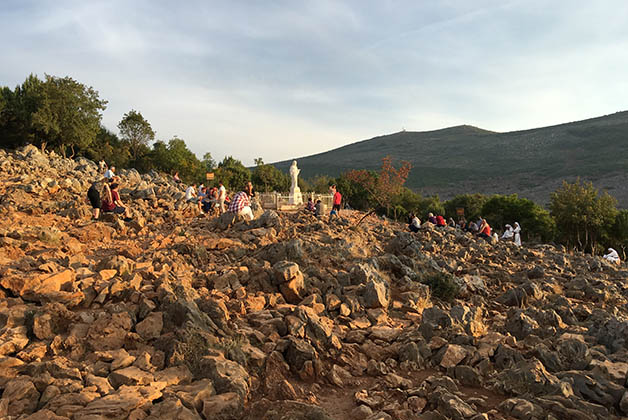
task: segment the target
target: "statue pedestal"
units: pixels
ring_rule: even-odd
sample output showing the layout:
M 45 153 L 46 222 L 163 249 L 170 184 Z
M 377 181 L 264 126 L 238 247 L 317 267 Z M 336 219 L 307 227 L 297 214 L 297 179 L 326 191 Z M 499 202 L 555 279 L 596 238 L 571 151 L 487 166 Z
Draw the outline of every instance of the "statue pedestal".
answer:
M 291 190 L 290 193 L 289 200 L 289 204 L 294 205 L 302 205 L 303 201 L 302 194 L 299 187 L 297 186 Z

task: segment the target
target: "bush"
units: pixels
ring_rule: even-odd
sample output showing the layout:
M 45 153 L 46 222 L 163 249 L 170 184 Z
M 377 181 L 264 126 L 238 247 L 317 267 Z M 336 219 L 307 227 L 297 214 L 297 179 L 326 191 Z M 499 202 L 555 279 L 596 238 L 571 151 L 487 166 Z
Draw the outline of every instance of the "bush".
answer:
M 421 281 L 425 284 L 429 286 L 431 295 L 443 301 L 451 302 L 458 295 L 459 287 L 455 281 L 453 275 L 442 272 L 433 272 L 435 273 L 430 273 L 424 276 Z

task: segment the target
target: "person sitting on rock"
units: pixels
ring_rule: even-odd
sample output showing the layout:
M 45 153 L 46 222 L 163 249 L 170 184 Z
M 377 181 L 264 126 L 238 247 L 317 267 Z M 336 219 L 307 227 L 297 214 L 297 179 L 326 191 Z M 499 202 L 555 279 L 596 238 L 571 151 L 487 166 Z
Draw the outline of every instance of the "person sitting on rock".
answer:
M 181 179 L 180 179 L 178 171 L 173 175 L 173 179 L 176 183 L 180 183 L 181 181 Z
M 92 211 L 93 219 L 95 220 L 99 218 L 101 208 L 102 204 L 100 193 L 101 184 L 100 180 L 95 180 L 92 184 L 88 190 L 87 195 L 88 198 L 92 207 Z
M 458 222 L 457 227 L 461 229 L 463 231 L 467 231 L 468 227 L 466 219 L 463 217 L 461 217 Z
M 453 218 L 450 217 L 448 220 L 447 225 L 448 226 L 452 228 L 456 228 L 456 224 Z
M 306 211 L 313 213 L 315 212 L 315 204 L 311 197 L 307 199 L 309 200 L 308 201 L 306 205 Z
M 620 258 L 618 252 L 612 248 L 608 248 L 608 253 L 604 255 L 603 254 L 603 258 L 612 263 L 616 264 L 620 264 Z
M 116 182 L 110 185 L 105 183 L 103 190 L 103 193 L 101 197 L 102 203 L 101 208 L 104 213 L 112 213 L 122 215 L 127 219 L 131 218 L 130 217 L 129 209 L 124 206 L 120 198 L 118 190 L 119 185 Z
M 202 203 L 201 202 L 197 196 L 196 185 L 192 183 L 186 190 L 185 196 L 186 202 L 194 204 L 196 204 L 198 208 L 200 213 L 203 213 L 202 207 Z
M 436 217 L 435 217 L 432 212 L 428 213 L 428 222 L 433 224 L 436 225 L 437 223 Z
M 436 215 L 436 226 L 439 227 L 445 227 L 446 225 L 446 223 L 444 218 L 442 215 L 438 215 L 437 217 Z
M 320 218 L 322 215 L 323 210 L 322 203 L 320 199 L 319 199 L 316 201 L 314 213 L 315 217 Z
M 238 215 L 238 216 L 242 216 L 245 220 L 250 221 L 254 218 L 251 207 L 250 200 L 247 193 L 244 191 L 240 191 L 234 195 L 229 204 L 228 208 L 228 212 L 234 213 Z
M 505 230 L 501 237 L 501 239 L 506 240 L 512 240 L 514 237 L 514 231 L 511 225 L 510 224 L 506 224 L 505 226 Z
M 416 233 L 420 230 L 421 224 L 420 220 L 415 214 L 411 213 L 410 212 L 409 219 L 409 228 L 412 232 Z
M 113 181 L 115 176 L 115 166 L 112 166 L 105 172 L 104 177 L 111 181 Z
M 485 219 L 482 219 L 482 221 L 479 227 L 478 232 L 478 237 L 489 239 L 491 238 L 491 228 L 490 226 Z

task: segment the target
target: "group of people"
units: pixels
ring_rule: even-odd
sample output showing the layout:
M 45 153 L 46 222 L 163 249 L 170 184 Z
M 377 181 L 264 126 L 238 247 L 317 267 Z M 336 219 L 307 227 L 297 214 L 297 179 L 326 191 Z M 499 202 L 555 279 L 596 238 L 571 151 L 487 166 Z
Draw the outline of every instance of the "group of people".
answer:
M 475 222 L 474 221 L 467 223 L 463 216 L 457 223 L 451 217 L 446 221 L 442 215 L 434 215 L 431 211 L 428 215 L 427 222 L 439 228 L 448 227 L 460 229 L 466 232 L 469 232 L 481 238 L 488 239 L 492 238 L 497 241 L 502 240 L 513 241 L 517 246 L 521 246 L 521 228 L 518 222 L 514 223 L 514 229 L 509 223 L 505 227 L 505 231 L 501 237 L 495 232 L 493 232 L 491 227 L 487 221 L 481 217 Z M 417 215 L 410 213 L 408 220 L 408 226 L 409 230 L 416 233 L 421 229 L 421 222 Z
M 252 183 L 249 181 L 242 190 L 236 193 L 230 198 L 224 185 L 221 180 L 216 187 L 209 188 L 201 184 L 197 187 L 195 183 L 187 187 L 185 195 L 185 201 L 198 205 L 199 212 L 202 214 L 220 215 L 226 212 L 231 212 L 242 216 L 247 220 L 253 220 L 253 214 L 250 200 L 256 195 Z
M 130 210 L 122 201 L 119 194 L 120 178 L 116 175 L 114 166 L 108 167 L 104 161 L 99 161 L 99 167 L 100 171 L 105 173 L 93 182 L 87 192 L 87 196 L 92 208 L 92 215 L 93 219 L 98 219 L 101 213 L 111 213 L 124 216 L 125 220 L 130 220 Z
M 330 220 L 335 217 L 339 217 L 341 209 L 342 201 L 342 194 L 337 190 L 337 186 L 334 184 L 329 187 L 329 191 L 332 196 L 332 208 L 329 215 Z M 323 206 L 322 201 L 318 198 L 315 203 L 310 196 L 306 205 L 305 210 L 315 215 L 315 217 L 320 218 L 323 213 Z

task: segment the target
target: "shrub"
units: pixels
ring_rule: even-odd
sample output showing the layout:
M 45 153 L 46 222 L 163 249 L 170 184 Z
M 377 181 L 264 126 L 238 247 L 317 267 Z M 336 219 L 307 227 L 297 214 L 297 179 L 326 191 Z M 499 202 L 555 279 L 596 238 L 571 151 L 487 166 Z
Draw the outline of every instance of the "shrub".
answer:
M 431 294 L 441 300 L 450 302 L 458 295 L 459 287 L 456 283 L 453 276 L 450 274 L 442 272 L 434 272 L 423 276 L 421 282 L 429 286 Z

